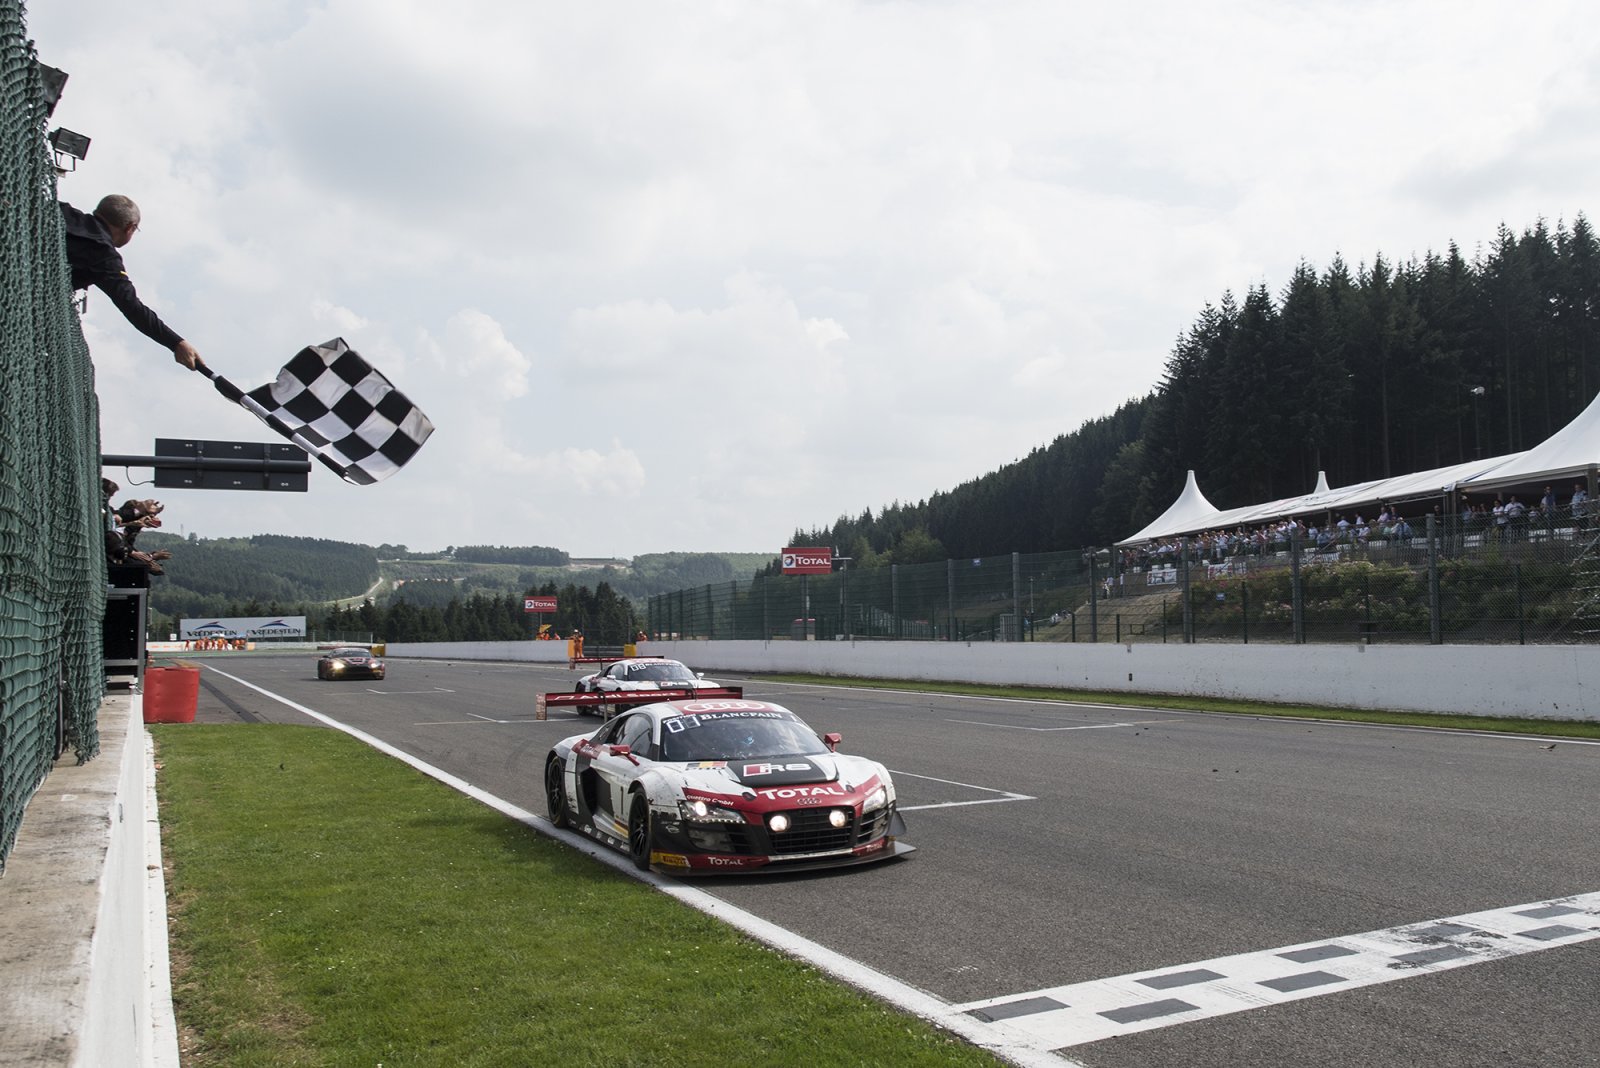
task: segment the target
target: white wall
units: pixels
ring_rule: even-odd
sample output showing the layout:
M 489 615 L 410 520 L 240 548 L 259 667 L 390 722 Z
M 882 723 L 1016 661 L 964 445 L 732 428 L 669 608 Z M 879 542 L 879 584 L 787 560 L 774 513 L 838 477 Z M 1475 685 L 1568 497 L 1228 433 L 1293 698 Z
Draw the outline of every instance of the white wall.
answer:
M 1543 718 L 1600 720 L 1600 646 L 1233 645 L 833 641 L 654 641 L 640 644 L 639 653 L 677 658 L 696 670 L 800 673 L 1071 688 L 1106 692 L 1196 695 L 1301 704 Z M 391 643 L 387 656 L 564 662 L 565 643 L 523 641 L 488 643 Z

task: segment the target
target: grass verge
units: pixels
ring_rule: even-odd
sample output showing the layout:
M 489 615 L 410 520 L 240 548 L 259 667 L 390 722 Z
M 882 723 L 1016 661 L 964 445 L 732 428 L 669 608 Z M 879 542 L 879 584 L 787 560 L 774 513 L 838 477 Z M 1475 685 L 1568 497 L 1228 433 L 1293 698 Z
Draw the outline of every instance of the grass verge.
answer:
M 1039 700 L 1250 715 L 1346 721 L 1539 736 L 1600 739 L 1600 721 L 1458 715 L 1390 710 L 1370 710 L 1313 706 L 1280 705 L 1257 702 L 1155 694 L 1105 692 L 928 681 L 764 673 L 759 678 L 787 682 Z
M 694 1066 L 717 1063 L 995 1066 L 993 1057 L 733 931 L 724 925 L 494 812 L 339 732 L 297 725 L 152 726 L 158 747 L 158 792 L 166 857 L 176 1007 L 186 1068 L 325 1065 L 404 1066 Z

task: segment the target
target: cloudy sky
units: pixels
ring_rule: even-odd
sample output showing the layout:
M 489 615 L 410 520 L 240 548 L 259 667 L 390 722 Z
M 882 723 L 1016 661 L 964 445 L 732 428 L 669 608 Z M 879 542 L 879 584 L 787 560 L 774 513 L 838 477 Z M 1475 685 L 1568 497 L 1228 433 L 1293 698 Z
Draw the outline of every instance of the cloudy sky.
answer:
M 1175 340 L 1208 302 L 1262 283 L 1280 293 L 1297 263 L 1407 258 L 1457 242 L 1470 258 L 1502 222 L 1516 229 L 1600 212 L 1600 23 L 1586 3 L 1349 2 L 1098 5 L 997 0 L 492 2 L 182 0 L 148 3 L 32 3 L 27 22 L 41 59 L 71 76 L 52 122 L 93 138 L 87 160 L 60 182 L 60 196 L 88 210 L 107 191 L 139 200 L 145 225 L 124 254 L 141 295 L 218 370 L 246 389 L 267 382 L 300 347 L 342 336 L 424 407 L 438 430 L 411 466 L 378 487 L 349 487 L 318 466 L 308 494 L 166 491 L 168 530 L 211 537 L 280 532 L 430 550 L 452 544 L 552 545 L 581 558 L 672 551 L 777 551 L 795 530 L 956 487 L 1151 389 Z M 106 452 L 147 454 L 156 436 L 269 441 L 272 434 L 136 332 L 93 290 L 83 324 L 96 362 Z

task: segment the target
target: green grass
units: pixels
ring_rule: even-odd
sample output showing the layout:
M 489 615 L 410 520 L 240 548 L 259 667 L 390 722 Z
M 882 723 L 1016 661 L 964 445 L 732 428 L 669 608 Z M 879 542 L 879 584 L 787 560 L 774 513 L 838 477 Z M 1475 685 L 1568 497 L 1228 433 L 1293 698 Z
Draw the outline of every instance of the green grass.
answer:
M 673 900 L 463 796 L 339 732 L 295 725 L 153 726 L 158 748 L 158 792 L 167 860 L 175 1002 L 187 1068 L 214 1066 L 657 1066 L 759 1063 L 765 1065 L 997 1065 L 997 1060 L 914 1017 L 900 1013 Z
M 1332 720 L 1555 737 L 1600 738 L 1600 721 L 1501 717 L 1278 704 L 1149 693 L 1106 692 L 929 681 L 765 673 L 758 677 L 775 681 L 1014 698 L 1041 701 L 1084 702 L 1105 705 L 1174 709 L 1248 715 Z

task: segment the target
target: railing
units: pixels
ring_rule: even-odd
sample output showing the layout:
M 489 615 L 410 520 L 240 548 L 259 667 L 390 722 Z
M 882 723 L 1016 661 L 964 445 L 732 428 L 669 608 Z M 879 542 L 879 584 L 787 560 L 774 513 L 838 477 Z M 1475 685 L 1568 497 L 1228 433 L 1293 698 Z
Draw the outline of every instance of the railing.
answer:
M 657 595 L 648 601 L 648 630 L 655 637 L 685 639 L 1132 642 L 1252 642 L 1575 643 L 1596 641 L 1600 628 L 1600 525 L 1580 507 L 1498 523 L 1421 520 L 1388 535 L 1346 533 L 1321 544 L 1294 533 L 1273 538 L 1182 539 L 1163 551 L 1134 553 L 1092 549 L 856 570 L 823 576 L 768 576 Z

